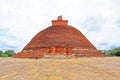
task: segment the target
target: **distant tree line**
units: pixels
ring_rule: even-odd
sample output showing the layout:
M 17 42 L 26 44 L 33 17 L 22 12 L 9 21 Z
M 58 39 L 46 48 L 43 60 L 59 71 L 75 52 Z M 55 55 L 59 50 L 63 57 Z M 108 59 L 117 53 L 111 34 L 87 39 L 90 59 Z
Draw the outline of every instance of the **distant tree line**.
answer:
M 105 54 L 105 56 L 120 56 L 120 47 L 116 47 L 118 48 L 113 48 L 110 50 L 98 50 L 101 52 Z
M 0 51 L 0 57 L 12 57 L 14 54 L 15 56 L 15 54 L 14 50 L 6 50 L 4 53 L 1 49 Z

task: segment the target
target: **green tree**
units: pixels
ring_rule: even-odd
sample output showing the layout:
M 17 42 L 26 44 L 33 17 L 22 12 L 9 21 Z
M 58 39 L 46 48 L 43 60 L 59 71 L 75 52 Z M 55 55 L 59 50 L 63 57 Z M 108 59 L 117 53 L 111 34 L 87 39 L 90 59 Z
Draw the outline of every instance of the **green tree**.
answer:
M 3 57 L 9 57 L 8 54 L 4 53 L 0 56 Z
M 13 50 L 8 50 L 3 53 L 8 54 L 9 57 L 13 56 L 15 53 Z
M 120 51 L 117 51 L 119 52 L 115 52 L 117 53 L 114 55 L 119 56 L 120 56 Z
M 4 52 L 0 50 L 0 58 L 1 56 L 3 53 Z
M 111 50 L 106 50 L 105 52 L 105 56 L 114 56 L 111 54 Z
M 111 51 L 111 55 L 115 56 L 119 56 L 120 52 L 120 47 L 116 48 L 111 49 L 110 53 Z
M 107 56 L 120 56 L 120 47 L 116 47 L 118 48 L 114 48 L 110 50 L 99 50 L 99 51 L 104 53 L 106 57 Z

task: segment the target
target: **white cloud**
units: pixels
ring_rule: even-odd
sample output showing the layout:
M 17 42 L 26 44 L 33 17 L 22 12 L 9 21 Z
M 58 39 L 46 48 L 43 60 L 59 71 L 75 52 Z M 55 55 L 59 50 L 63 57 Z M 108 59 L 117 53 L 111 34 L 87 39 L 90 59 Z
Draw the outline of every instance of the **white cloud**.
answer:
M 51 20 L 56 18 L 59 15 L 63 15 L 63 18 L 69 20 L 69 24 L 76 27 L 78 29 L 84 34 L 85 34 L 92 43 L 99 49 L 108 49 L 112 47 L 110 46 L 120 46 L 120 37 L 119 39 L 120 31 L 119 33 L 120 25 L 119 27 L 120 13 L 120 1 L 118 0 L 74 0 L 11 0 L 13 1 L 5 0 L 0 0 L 0 27 L 6 28 L 9 29 L 8 33 L 13 36 L 15 37 L 15 38 L 14 42 L 9 41 L 5 41 L 8 43 L 6 44 L 17 43 L 11 46 L 17 46 L 18 51 L 20 51 L 30 40 L 35 34 L 42 30 L 51 25 Z M 104 45 L 103 47 L 103 43 L 105 43 Z M 3 38 L 1 41 L 2 42 Z

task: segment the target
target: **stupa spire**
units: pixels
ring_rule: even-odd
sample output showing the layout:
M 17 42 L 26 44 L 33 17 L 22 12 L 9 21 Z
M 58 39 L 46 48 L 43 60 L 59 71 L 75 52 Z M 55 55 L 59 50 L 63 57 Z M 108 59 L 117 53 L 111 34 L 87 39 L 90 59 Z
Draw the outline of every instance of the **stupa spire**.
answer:
M 57 20 L 63 20 L 61 15 L 59 16 L 58 16 Z
M 61 15 L 57 17 L 57 20 L 52 20 L 52 26 L 64 26 L 68 25 L 68 20 L 63 20 Z

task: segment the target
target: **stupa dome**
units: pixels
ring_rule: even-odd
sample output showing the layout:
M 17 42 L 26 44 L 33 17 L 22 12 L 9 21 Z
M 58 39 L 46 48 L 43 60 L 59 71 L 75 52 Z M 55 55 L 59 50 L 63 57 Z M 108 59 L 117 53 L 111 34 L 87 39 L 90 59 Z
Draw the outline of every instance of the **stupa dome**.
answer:
M 50 26 L 47 28 L 41 31 L 33 37 L 29 43 L 23 48 L 22 52 L 19 53 L 19 55 L 21 54 L 25 54 L 29 56 L 29 58 L 31 54 L 33 55 L 38 54 L 42 54 L 42 56 L 43 58 L 45 54 L 65 54 L 69 55 L 69 54 L 73 56 L 71 57 L 76 56 L 103 56 L 102 54 L 97 51 L 97 50 L 87 38 L 78 30 L 72 26 L 68 25 L 68 20 L 62 20 L 62 16 L 59 16 L 57 20 L 52 20 L 52 26 Z M 18 56 L 16 55 L 16 57 L 20 57 Z

